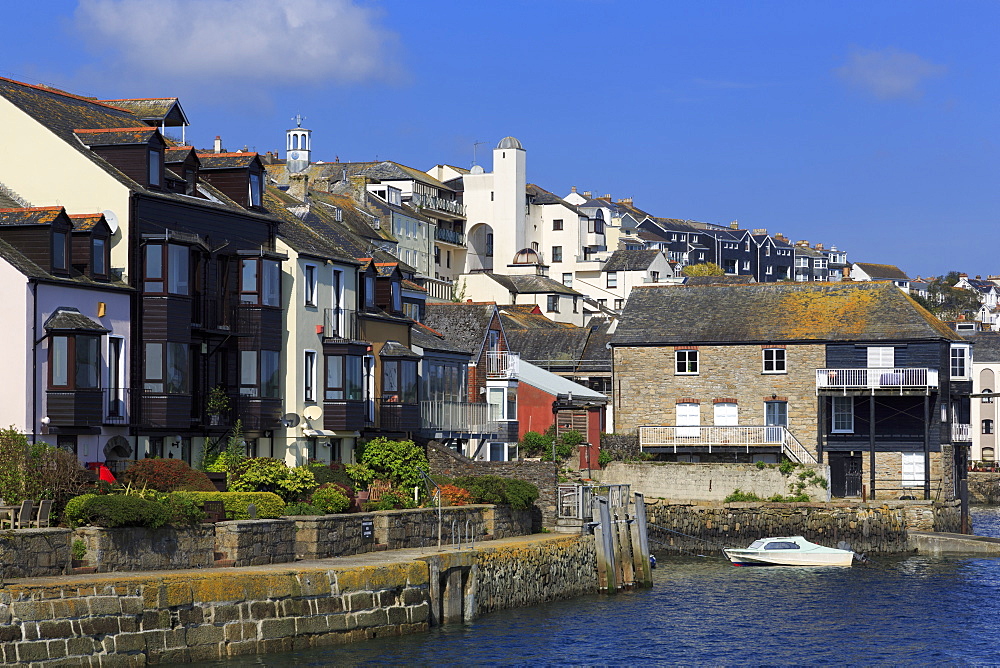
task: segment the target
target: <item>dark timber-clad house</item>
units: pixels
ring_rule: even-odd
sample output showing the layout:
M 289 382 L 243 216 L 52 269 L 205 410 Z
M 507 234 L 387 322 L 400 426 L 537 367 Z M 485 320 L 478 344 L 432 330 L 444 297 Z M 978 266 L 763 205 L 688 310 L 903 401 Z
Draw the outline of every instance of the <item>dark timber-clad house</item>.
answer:
M 199 153 L 165 138 L 160 129 L 187 122 L 175 99 L 159 105 L 157 113 L 134 116 L 133 109 L 150 107 L 138 100 L 104 103 L 51 89 L 2 79 L 0 83 L 0 121 L 4 127 L 5 155 L 0 164 L 0 184 L 23 202 L 36 206 L 58 202 L 71 213 L 101 211 L 108 224 L 110 274 L 135 289 L 130 341 L 131 377 L 127 392 L 130 399 L 130 446 L 112 453 L 123 459 L 154 455 L 193 460 L 205 439 L 222 437 L 234 417 L 241 418 L 251 453 L 269 454 L 269 440 L 281 417 L 281 363 L 282 347 L 281 256 L 274 251 L 278 221 L 262 207 L 263 165 L 254 153 Z M 216 386 L 228 395 L 230 408 L 216 419 L 209 415 L 205 400 Z M 25 425 L 31 434 L 46 427 Z
M 783 456 L 803 462 L 829 463 L 832 495 L 880 498 L 952 498 L 967 466 L 971 346 L 891 283 L 792 284 L 698 287 L 638 287 L 632 294 L 612 339 L 616 432 L 639 430 L 642 449 L 662 459 L 677 461 L 777 461 Z

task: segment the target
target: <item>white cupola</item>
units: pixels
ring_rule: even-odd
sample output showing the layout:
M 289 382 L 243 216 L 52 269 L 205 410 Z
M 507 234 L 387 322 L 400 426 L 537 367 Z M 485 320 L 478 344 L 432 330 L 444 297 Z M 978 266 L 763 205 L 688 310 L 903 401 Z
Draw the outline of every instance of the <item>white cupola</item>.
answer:
M 298 114 L 293 119 L 296 123 L 296 127 L 286 131 L 286 164 L 288 173 L 303 172 L 309 165 L 311 161 L 311 130 L 302 127 L 302 121 L 306 119 Z

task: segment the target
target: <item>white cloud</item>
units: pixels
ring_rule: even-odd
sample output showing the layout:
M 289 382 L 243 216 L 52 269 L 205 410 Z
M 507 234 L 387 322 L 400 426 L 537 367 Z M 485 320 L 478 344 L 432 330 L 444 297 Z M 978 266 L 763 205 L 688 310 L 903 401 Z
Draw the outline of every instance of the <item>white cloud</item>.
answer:
M 185 88 L 231 93 L 234 85 L 317 85 L 393 79 L 400 73 L 394 57 L 397 35 L 379 25 L 380 12 L 342 0 L 123 0 L 80 0 L 75 15 L 75 26 L 86 46 L 104 57 L 100 65 L 106 76 L 117 76 L 129 83 L 136 81 L 183 84 Z
M 927 79 L 942 75 L 948 68 L 930 62 L 913 53 L 905 52 L 891 47 L 881 50 L 853 48 L 849 54 L 847 63 L 835 70 L 838 76 L 849 84 L 883 100 L 903 98 L 920 98 L 923 93 L 921 86 Z

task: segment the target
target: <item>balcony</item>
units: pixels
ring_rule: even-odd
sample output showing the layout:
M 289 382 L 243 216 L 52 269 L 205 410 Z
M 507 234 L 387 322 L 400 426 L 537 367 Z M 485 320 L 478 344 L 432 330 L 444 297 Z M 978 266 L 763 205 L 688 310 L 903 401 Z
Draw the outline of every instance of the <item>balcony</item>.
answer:
M 332 400 L 328 399 L 323 402 L 323 426 L 325 430 L 340 431 L 359 431 L 365 427 L 366 418 L 365 402 L 360 400 Z
M 794 462 L 816 464 L 816 459 L 795 437 L 785 426 L 644 426 L 639 428 L 639 437 L 640 449 L 644 452 L 656 453 L 671 452 L 689 452 L 695 449 L 712 454 L 713 448 L 723 448 L 725 452 L 730 452 L 735 448 L 749 453 L 767 448 L 778 449 Z
M 466 246 L 465 235 L 462 233 L 439 227 L 435 229 L 435 240 L 464 248 Z
M 103 390 L 104 412 L 104 424 L 109 425 L 125 425 L 129 424 L 131 394 L 129 389 L 125 388 L 106 388 Z
M 454 282 L 449 280 L 436 279 L 432 278 L 423 279 L 422 285 L 427 291 L 427 296 L 431 298 L 448 301 L 452 300 L 454 296 Z
M 457 201 L 436 196 L 414 193 L 410 200 L 410 205 L 420 208 L 426 208 L 464 218 L 466 215 L 466 206 Z
M 338 307 L 324 309 L 323 338 L 328 339 L 334 339 L 350 341 L 360 340 L 360 331 L 356 311 L 352 309 L 346 309 Z
M 916 390 L 925 392 L 938 388 L 938 370 L 926 368 L 855 368 L 851 369 L 816 369 L 816 390 L 886 390 L 902 392 L 906 390 Z
M 518 353 L 512 353 L 505 351 L 487 351 L 485 360 L 486 364 L 486 374 L 488 379 L 516 379 L 518 374 L 519 364 L 520 358 Z
M 209 332 L 217 332 L 234 335 L 242 335 L 238 326 L 241 322 L 237 315 L 237 301 L 235 297 L 223 298 L 200 295 L 195 295 L 192 300 L 192 311 L 191 322 L 193 328 L 205 330 Z
M 420 405 L 416 403 L 404 403 L 379 399 L 377 403 L 377 422 L 375 426 L 382 431 L 404 432 L 417 431 L 420 427 Z
M 433 432 L 455 432 L 475 434 L 495 434 L 498 429 L 497 422 L 490 419 L 490 403 L 477 402 L 421 401 L 420 406 L 421 430 Z
M 282 414 L 282 399 L 278 397 L 265 397 L 241 395 L 236 398 L 233 419 L 239 419 L 244 430 L 269 430 L 279 427 Z
M 952 423 L 951 428 L 951 438 L 952 442 L 972 442 L 971 433 L 971 424 L 966 424 Z
M 102 424 L 104 416 L 103 404 L 103 391 L 97 388 L 81 390 L 47 390 L 46 395 L 46 415 L 49 419 L 52 426 L 98 426 Z

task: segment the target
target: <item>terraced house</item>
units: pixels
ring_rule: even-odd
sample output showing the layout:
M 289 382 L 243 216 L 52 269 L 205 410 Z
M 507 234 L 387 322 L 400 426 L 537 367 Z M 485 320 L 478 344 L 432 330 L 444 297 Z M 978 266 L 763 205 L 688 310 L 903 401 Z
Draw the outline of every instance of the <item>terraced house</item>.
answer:
M 783 456 L 797 461 L 829 464 L 833 496 L 953 498 L 966 468 L 969 443 L 969 397 L 972 376 L 971 345 L 890 283 L 817 283 L 728 286 L 637 286 L 610 341 L 613 350 L 615 431 L 639 431 L 642 450 L 668 461 L 776 462 Z

